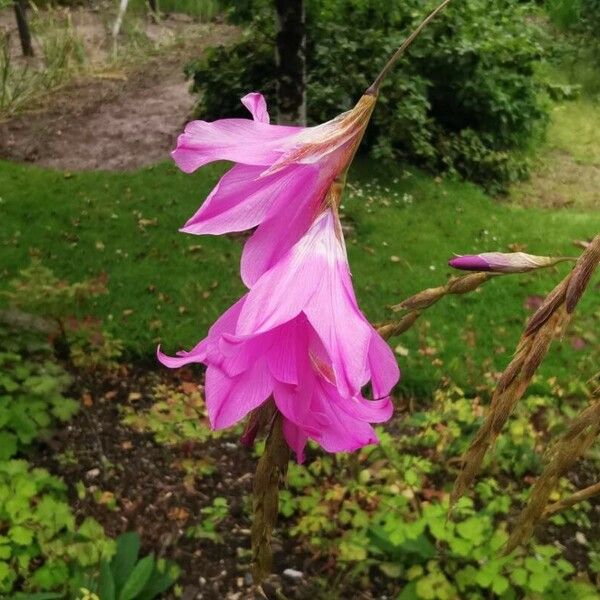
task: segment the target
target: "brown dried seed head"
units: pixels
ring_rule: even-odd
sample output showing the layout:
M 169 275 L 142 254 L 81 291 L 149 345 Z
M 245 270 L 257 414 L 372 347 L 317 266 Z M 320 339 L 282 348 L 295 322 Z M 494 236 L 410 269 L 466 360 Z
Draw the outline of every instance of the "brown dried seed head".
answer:
M 400 335 L 409 329 L 419 317 L 421 313 L 420 311 L 412 311 L 405 315 L 398 321 L 387 323 L 378 327 L 377 331 L 386 340 L 391 337 Z
M 397 305 L 392 307 L 393 311 L 406 310 L 421 310 L 430 306 L 443 297 L 446 293 L 446 287 L 437 287 L 435 288 L 429 288 L 420 292 Z
M 564 305 L 561 305 L 545 323 L 539 329 L 533 339 L 532 344 L 522 368 L 522 377 L 529 382 L 538 368 L 548 351 L 550 345 L 556 334 L 560 332 L 568 318 Z
M 524 335 L 529 336 L 534 334 L 550 317 L 564 301 L 566 296 L 566 291 L 570 277 L 570 274 L 558 284 L 547 297 L 531 318 L 527 325 Z
M 447 285 L 448 292 L 452 294 L 464 294 L 473 291 L 494 276 L 494 274 L 483 272 L 474 273 L 450 279 Z

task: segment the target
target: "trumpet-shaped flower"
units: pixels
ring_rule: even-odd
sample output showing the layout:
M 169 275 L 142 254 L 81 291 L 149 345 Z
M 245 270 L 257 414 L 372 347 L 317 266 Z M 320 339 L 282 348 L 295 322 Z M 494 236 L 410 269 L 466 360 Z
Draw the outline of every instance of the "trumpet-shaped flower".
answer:
M 306 128 L 270 124 L 265 100 L 261 94 L 251 93 L 241 99 L 254 119 L 224 119 L 213 122 L 195 121 L 188 123 L 171 156 L 183 171 L 190 172 L 212 161 L 227 160 L 236 163 L 221 179 L 198 211 L 183 227 L 182 231 L 195 234 L 220 234 L 258 228 L 247 243 L 242 256 L 241 275 L 245 284 L 250 287 L 288 251 L 308 229 L 321 209 L 324 197 L 334 181 L 348 166 L 362 137 L 375 103 L 375 96 L 364 95 L 353 109 L 324 124 Z
M 301 461 L 306 440 L 310 437 L 328 451 L 351 451 L 377 440 L 371 423 L 387 421 L 393 412 L 389 393 L 400 375 L 392 351 L 368 322 L 358 307 L 352 286 L 344 243 L 339 231 L 339 223 L 332 209 L 328 208 L 319 215 L 307 232 L 277 263 L 260 277 L 248 293 L 222 316 L 209 331 L 208 336 L 189 352 L 181 352 L 175 357 L 168 357 L 159 351 L 159 359 L 170 368 L 194 362 L 206 364 L 206 401 L 211 424 L 216 430 L 231 426 L 272 397 L 277 407 L 284 417 L 284 432 L 287 442 Z M 367 400 L 363 395 L 363 389 L 370 382 L 375 400 Z

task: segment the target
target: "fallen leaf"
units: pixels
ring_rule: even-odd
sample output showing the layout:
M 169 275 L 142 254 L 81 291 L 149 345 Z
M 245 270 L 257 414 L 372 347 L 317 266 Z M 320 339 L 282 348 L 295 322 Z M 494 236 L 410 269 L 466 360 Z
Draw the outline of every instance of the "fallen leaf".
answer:
M 190 515 L 188 510 L 182 507 L 173 507 L 168 513 L 169 520 L 176 521 L 184 521 L 184 522 L 188 520 Z

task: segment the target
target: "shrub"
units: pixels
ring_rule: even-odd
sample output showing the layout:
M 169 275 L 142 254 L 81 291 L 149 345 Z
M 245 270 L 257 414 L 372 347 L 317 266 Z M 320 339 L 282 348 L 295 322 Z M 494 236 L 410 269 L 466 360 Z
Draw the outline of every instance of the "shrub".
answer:
M 491 3 L 481 0 L 470 0 L 451 6 L 443 16 L 428 27 L 384 85 L 380 102 L 365 140 L 365 147 L 377 156 L 392 159 L 402 158 L 437 171 L 450 170 L 492 188 L 498 188 L 526 173 L 522 152 L 545 123 L 546 113 L 541 97 L 541 88 L 534 75 L 534 66 L 543 53 L 542 34 L 527 16 L 528 7 L 507 0 Z M 424 13 L 422 2 L 410 0 L 391 6 L 382 0 L 315 0 L 307 5 L 307 57 L 308 115 L 311 123 L 321 122 L 352 106 L 362 90 L 366 89 L 386 59 L 416 25 Z M 197 117 L 210 119 L 243 114 L 238 97 L 251 90 L 262 90 L 275 112 L 274 19 L 270 8 L 259 9 L 255 6 L 256 15 L 241 41 L 230 47 L 212 48 L 202 58 L 188 65 L 185 72 L 193 79 L 193 91 L 198 94 Z
M 22 352 L 16 352 L 8 348 L 7 338 L 12 337 L 8 331 L 0 328 L 0 345 L 8 350 L 0 352 L 0 460 L 5 460 L 14 456 L 19 450 L 28 445 L 43 431 L 58 421 L 66 421 L 77 411 L 79 406 L 77 402 L 64 396 L 63 392 L 71 380 L 62 368 L 50 359 L 51 354 L 48 346 L 39 345 L 33 355 L 28 357 Z
M 48 591 L 67 588 L 74 569 L 86 568 L 97 564 L 102 556 L 107 556 L 113 553 L 113 543 L 105 537 L 101 526 L 94 519 L 86 519 L 79 527 L 66 500 L 65 484 L 42 469 L 31 469 L 25 460 L 0 461 L 0 520 L 2 527 L 0 538 L 0 594 L 8 594 L 19 589 Z

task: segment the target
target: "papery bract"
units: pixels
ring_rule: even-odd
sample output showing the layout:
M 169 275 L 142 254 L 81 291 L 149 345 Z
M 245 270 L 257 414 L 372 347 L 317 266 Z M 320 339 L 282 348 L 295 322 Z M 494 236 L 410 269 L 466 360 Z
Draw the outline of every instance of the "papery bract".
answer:
M 307 230 L 320 211 L 324 198 L 333 182 L 348 166 L 362 137 L 375 103 L 375 96 L 364 95 L 353 109 L 326 123 L 314 127 L 302 128 L 270 124 L 264 98 L 259 93 L 252 93 L 241 99 L 254 119 L 225 119 L 213 122 L 195 121 L 187 125 L 172 154 L 177 164 L 186 172 L 191 172 L 203 165 L 216 160 L 228 160 L 236 163 L 222 178 L 198 211 L 182 228 L 184 232 L 198 234 L 220 234 L 258 228 L 246 245 L 242 258 L 241 276 L 245 284 L 250 288 L 263 273 L 276 264 L 281 257 Z
M 251 290 L 216 322 L 205 339 L 189 352 L 180 352 L 177 357 L 167 357 L 159 351 L 159 358 L 166 366 L 176 367 L 193 362 L 206 363 L 206 399 L 211 426 L 218 429 L 231 426 L 272 397 L 283 417 L 285 438 L 301 460 L 305 443 L 309 437 L 331 452 L 351 451 L 377 440 L 371 424 L 389 419 L 393 409 L 389 395 L 399 376 L 396 360 L 388 346 L 368 322 L 358 307 L 352 286 L 344 244 L 339 229 L 339 222 L 331 208 L 320 214 L 304 236 L 270 269 L 260 277 Z M 366 400 L 361 390 L 370 382 L 375 400 Z

